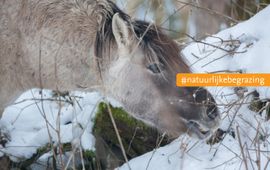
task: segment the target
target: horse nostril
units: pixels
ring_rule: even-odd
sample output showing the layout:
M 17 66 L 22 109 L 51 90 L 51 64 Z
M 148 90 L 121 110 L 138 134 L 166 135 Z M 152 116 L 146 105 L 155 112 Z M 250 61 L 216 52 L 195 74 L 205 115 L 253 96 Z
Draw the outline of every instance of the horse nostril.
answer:
M 215 106 L 210 106 L 211 107 L 208 107 L 207 111 L 207 115 L 210 119 L 214 120 L 212 119 L 216 119 L 219 115 L 218 110 L 217 112 L 217 107 Z

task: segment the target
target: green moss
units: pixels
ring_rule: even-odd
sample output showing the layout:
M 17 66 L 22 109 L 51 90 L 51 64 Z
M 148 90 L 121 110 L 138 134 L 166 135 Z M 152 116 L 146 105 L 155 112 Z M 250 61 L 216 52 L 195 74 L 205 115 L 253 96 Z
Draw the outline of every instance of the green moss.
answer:
M 38 148 L 35 154 L 33 154 L 31 158 L 24 160 L 20 160 L 22 161 L 18 163 L 14 162 L 13 161 L 12 166 L 17 167 L 21 169 L 26 169 L 31 165 L 37 161 L 41 156 L 49 151 L 50 151 L 51 146 L 52 145 L 48 144 L 42 147 Z
M 261 100 L 258 92 L 254 92 L 253 97 L 253 98 L 250 103 L 248 107 L 251 111 L 255 112 L 261 115 L 264 110 L 266 113 L 265 117 L 267 121 L 270 119 L 270 102 L 269 98 L 267 101 L 266 99 L 262 100 Z
M 62 146 L 62 148 L 64 152 L 69 151 L 73 150 L 72 149 L 72 144 L 70 143 L 63 143 Z
M 120 135 L 126 152 L 128 157 L 132 158 L 152 150 L 157 147 L 157 143 L 159 142 L 161 134 L 158 131 L 158 130 L 148 125 L 141 121 L 136 119 L 131 116 L 122 108 L 116 107 L 112 107 L 110 104 L 110 108 L 118 129 Z M 97 113 L 94 121 L 94 125 L 93 132 L 95 136 L 103 139 L 109 147 L 115 150 L 119 151 L 120 148 L 119 143 L 112 124 L 109 114 L 108 108 L 106 103 L 103 102 L 99 104 Z M 161 145 L 164 145 L 171 141 L 166 137 L 161 143 Z
M 255 97 L 251 102 L 249 106 L 249 109 L 252 111 L 257 112 L 261 112 L 264 106 L 265 106 L 265 102 L 263 102 L 258 98 L 255 99 Z
M 95 152 L 91 150 L 88 150 L 84 151 L 83 155 L 86 159 L 90 159 L 95 158 Z
M 132 117 L 122 108 L 116 107 L 112 107 L 110 104 L 110 108 L 112 112 L 114 118 L 117 122 L 126 124 L 127 126 L 132 127 L 139 127 L 143 129 L 147 129 L 151 128 L 144 123 L 143 122 Z M 106 103 L 102 102 L 101 102 L 98 107 L 98 110 L 96 115 L 95 122 L 94 124 L 96 125 L 99 123 L 103 123 L 100 121 L 106 121 L 107 123 L 107 120 L 111 121 L 109 116 L 108 113 L 108 108 Z M 106 126 L 104 123 L 103 126 L 94 126 L 94 131 L 96 132 L 100 132 L 102 131 L 102 127 Z M 103 114 L 106 113 L 108 114 Z
M 94 151 L 90 150 L 86 150 L 83 152 L 83 156 L 85 164 L 86 165 L 84 165 L 86 169 L 93 170 L 97 169 L 96 154 Z M 82 169 L 82 168 L 80 165 L 78 169 Z
M 50 144 L 48 144 L 42 147 L 38 148 L 36 154 L 41 155 L 39 154 L 43 154 L 49 151 L 47 150 L 50 150 Z

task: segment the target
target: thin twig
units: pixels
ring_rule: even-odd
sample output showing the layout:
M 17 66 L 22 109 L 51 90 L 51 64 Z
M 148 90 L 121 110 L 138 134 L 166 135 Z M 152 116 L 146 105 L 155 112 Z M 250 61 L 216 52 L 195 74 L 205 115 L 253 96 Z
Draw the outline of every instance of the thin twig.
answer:
M 157 148 L 159 148 L 161 144 L 164 139 L 164 138 L 166 135 L 166 133 L 163 133 L 161 137 L 161 139 L 158 143 L 158 144 L 154 150 L 153 150 L 150 158 L 147 164 L 146 169 L 147 170 L 149 168 L 150 164 L 151 161 L 155 154 L 157 150 Z
M 240 22 L 236 20 L 231 17 L 228 16 L 216 11 L 212 9 L 207 8 L 199 6 L 193 3 L 186 2 L 178 0 L 176 1 L 182 4 L 187 5 L 200 9 L 204 10 L 208 12 L 213 15 L 217 15 L 224 18 L 225 19 L 235 24 L 236 23 Z
M 244 151 L 242 142 L 240 137 L 239 126 L 236 127 L 238 141 L 239 141 L 240 150 L 241 150 L 242 157 L 246 170 L 248 170 L 248 168 L 247 159 L 246 159 Z
M 131 168 L 129 164 L 128 160 L 123 144 L 122 140 L 120 135 L 116 124 L 113 116 L 111 108 L 108 101 L 106 101 L 106 103 L 108 110 L 110 118 L 114 128 L 114 130 L 116 134 L 118 141 L 120 145 L 121 150 L 126 163 L 127 163 L 127 165 L 129 169 L 130 170 L 131 170 Z
M 246 50 L 238 52 L 234 50 L 237 50 L 234 48 L 230 50 L 223 48 L 219 46 L 214 45 L 210 43 L 205 42 L 200 40 L 198 40 L 194 37 L 186 33 L 185 34 L 185 35 L 193 40 L 194 42 L 203 44 L 214 48 L 219 49 L 225 52 L 226 52 L 231 55 L 232 54 L 244 53 L 248 51 Z
M 184 5 L 180 7 L 176 10 L 163 21 L 162 21 L 160 25 L 162 26 L 163 24 L 167 22 L 170 18 L 171 17 L 181 10 L 187 6 L 189 5 Z
M 230 162 L 238 156 L 234 156 L 236 157 L 233 157 L 226 161 L 222 163 L 212 167 L 206 168 L 204 169 L 216 169 Z

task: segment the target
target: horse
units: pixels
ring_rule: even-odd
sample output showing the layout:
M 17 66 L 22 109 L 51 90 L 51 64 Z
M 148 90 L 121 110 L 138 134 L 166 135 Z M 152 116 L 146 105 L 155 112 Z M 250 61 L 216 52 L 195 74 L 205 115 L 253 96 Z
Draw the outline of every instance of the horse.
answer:
M 177 137 L 184 133 L 203 139 L 208 136 L 218 127 L 220 120 L 220 114 L 215 100 L 205 87 L 176 87 L 176 73 L 191 73 L 190 68 L 180 54 L 181 47 L 164 33 L 161 28 L 149 22 L 133 19 L 109 0 L 14 0 L 0 0 L 0 111 L 2 112 L 6 106 L 10 104 L 21 94 L 26 90 L 33 88 L 50 89 L 65 91 L 86 91 L 97 90 L 120 101 L 125 109 L 134 117 L 141 120 L 167 134 L 173 137 Z

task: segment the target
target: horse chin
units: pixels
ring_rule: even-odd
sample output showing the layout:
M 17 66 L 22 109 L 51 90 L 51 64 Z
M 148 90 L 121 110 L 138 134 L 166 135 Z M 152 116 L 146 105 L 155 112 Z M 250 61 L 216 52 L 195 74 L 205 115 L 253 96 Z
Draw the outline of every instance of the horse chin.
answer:
M 195 121 L 191 121 L 193 120 L 187 122 L 188 133 L 192 136 L 194 136 L 200 139 L 205 139 L 209 137 L 210 137 L 211 133 L 212 135 L 212 130 L 209 129 L 204 127 L 205 126 L 202 126 L 198 123 Z

